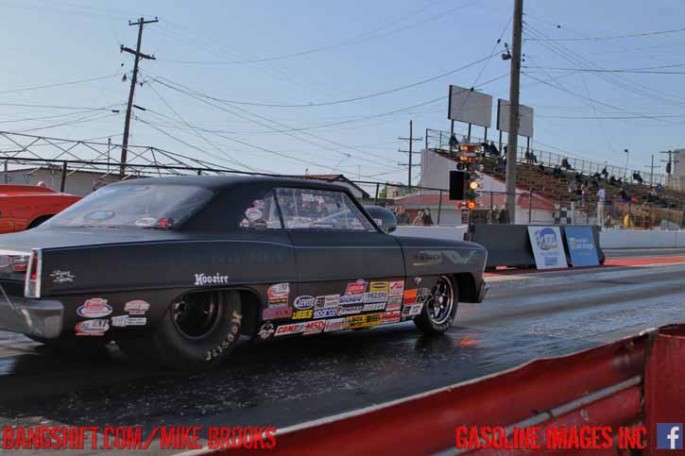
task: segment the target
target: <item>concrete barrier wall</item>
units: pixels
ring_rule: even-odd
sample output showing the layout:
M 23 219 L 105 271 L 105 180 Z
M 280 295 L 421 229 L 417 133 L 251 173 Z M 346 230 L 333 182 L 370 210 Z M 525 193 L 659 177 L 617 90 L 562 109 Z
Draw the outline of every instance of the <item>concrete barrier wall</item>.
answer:
M 423 226 L 398 226 L 395 232 L 391 233 L 397 236 L 413 237 L 434 238 L 456 240 L 464 240 L 464 236 L 468 229 L 468 225 L 460 225 L 455 227 Z
M 600 247 L 605 248 L 668 248 L 685 247 L 685 231 L 656 231 L 634 230 L 604 230 L 600 232 Z

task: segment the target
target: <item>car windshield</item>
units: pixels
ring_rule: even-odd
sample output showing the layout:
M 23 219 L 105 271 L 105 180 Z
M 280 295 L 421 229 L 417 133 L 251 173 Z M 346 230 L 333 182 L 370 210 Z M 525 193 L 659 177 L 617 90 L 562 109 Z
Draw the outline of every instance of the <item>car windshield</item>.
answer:
M 128 227 L 170 229 L 183 222 L 211 198 L 212 192 L 201 187 L 170 185 L 136 185 L 114 185 L 100 189 L 51 219 L 46 225 L 53 226 L 124 228 Z

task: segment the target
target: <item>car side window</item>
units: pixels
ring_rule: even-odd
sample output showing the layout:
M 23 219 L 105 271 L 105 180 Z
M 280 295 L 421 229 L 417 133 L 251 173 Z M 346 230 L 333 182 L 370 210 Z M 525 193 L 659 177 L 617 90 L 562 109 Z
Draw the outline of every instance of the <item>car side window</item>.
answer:
M 369 231 L 373 232 L 377 231 L 351 200 L 346 193 L 326 190 L 291 188 L 279 188 L 276 192 L 278 201 L 283 217 L 284 224 L 287 229 L 308 229 L 342 231 Z
M 248 202 L 245 206 L 242 219 L 239 225 L 241 229 L 254 229 L 258 230 L 275 229 L 281 229 L 283 228 L 274 196 L 272 191 L 270 191 L 261 198 Z

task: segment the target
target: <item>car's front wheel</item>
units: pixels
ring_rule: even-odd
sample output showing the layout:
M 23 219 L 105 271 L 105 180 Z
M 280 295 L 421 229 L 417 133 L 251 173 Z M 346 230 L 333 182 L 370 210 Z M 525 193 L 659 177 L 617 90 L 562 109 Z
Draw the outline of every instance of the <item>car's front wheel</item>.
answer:
M 414 320 L 415 325 L 425 333 L 434 335 L 443 333 L 451 327 L 456 315 L 458 304 L 458 290 L 455 284 L 451 278 L 447 276 L 441 276 L 434 285 L 429 296 L 424 304 L 421 313 Z
M 156 332 L 149 337 L 140 339 L 128 338 L 116 341 L 125 353 L 135 358 L 152 358 L 164 364 L 184 369 L 193 369 L 217 363 L 228 356 L 238 341 L 242 319 L 242 314 L 240 294 L 236 291 L 213 291 L 186 295 L 171 303 Z

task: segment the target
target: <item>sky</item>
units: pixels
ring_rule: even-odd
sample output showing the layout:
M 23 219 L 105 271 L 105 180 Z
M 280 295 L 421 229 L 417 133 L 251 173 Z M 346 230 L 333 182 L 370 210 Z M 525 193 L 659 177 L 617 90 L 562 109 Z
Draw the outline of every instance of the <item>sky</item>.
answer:
M 159 22 L 145 26 L 141 51 L 157 58 L 142 61 L 135 103 L 146 110 L 135 109 L 130 143 L 157 147 L 239 170 L 294 174 L 337 173 L 369 181 L 407 182 L 405 142 L 412 119 L 416 138 L 424 136 L 426 129 L 450 130 L 447 114 L 448 85 L 471 87 L 497 98 L 509 99 L 509 62 L 501 59 L 505 43 L 511 43 L 513 0 L 320 0 L 222 0 L 172 1 L 0 0 L 0 46 L 4 71 L 0 71 L 0 130 L 61 138 L 121 141 L 133 56 L 120 52 L 120 45 L 134 48 L 138 31 L 128 20 L 159 18 Z M 623 166 L 648 174 L 651 155 L 656 154 L 657 173 L 664 171 L 662 151 L 685 147 L 685 55 L 685 3 L 680 0 L 525 0 L 521 103 L 535 108 L 533 149 Z M 473 136 L 483 136 L 482 128 L 474 127 Z M 460 136 L 467 126 L 456 124 Z

